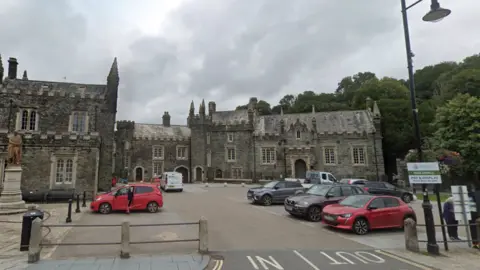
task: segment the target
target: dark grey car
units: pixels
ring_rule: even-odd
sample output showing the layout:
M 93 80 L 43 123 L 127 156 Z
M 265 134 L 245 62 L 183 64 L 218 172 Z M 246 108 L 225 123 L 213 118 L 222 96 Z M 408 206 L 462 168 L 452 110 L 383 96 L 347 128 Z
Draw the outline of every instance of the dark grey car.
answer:
M 267 206 L 272 204 L 279 203 L 283 204 L 284 200 L 288 197 L 296 194 L 301 191 L 304 191 L 304 188 L 300 182 L 290 181 L 272 181 L 260 187 L 252 188 L 247 191 L 247 199 L 253 203 L 259 203 Z

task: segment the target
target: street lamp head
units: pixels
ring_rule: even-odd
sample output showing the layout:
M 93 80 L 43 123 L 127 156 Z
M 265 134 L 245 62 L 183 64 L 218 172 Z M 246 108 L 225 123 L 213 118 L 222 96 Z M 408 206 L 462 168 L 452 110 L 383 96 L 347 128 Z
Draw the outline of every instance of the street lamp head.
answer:
M 436 0 L 432 0 L 431 9 L 428 13 L 423 16 L 423 20 L 427 22 L 437 22 L 441 20 L 451 14 L 451 10 L 440 7 L 440 3 Z

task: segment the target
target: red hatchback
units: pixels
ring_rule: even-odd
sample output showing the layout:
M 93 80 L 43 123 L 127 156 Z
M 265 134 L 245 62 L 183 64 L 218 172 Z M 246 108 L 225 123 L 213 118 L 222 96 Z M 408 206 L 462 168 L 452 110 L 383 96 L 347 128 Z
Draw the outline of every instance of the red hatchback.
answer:
M 159 208 L 163 207 L 163 198 L 162 193 L 158 185 L 151 184 L 135 183 L 124 186 L 107 193 L 101 194 L 96 196 L 95 200 L 91 203 L 90 207 L 92 211 L 107 214 L 113 211 L 126 211 L 128 202 L 127 194 L 128 192 L 128 187 L 134 187 L 134 195 L 130 210 L 134 211 L 137 210 L 146 210 L 151 213 L 157 212 Z
M 412 218 L 416 221 L 416 216 L 414 210 L 400 199 L 396 197 L 390 196 L 358 195 L 347 197 L 338 204 L 328 205 L 323 209 L 322 218 L 323 223 L 332 227 L 348 230 L 352 230 L 357 234 L 362 235 L 367 234 L 370 230 L 388 228 L 403 228 L 404 219 Z

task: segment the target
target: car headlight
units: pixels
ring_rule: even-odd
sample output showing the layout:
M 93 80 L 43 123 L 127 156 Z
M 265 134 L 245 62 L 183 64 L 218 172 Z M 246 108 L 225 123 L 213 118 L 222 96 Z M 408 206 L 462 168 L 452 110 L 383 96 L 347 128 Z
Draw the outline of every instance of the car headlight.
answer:
M 339 215 L 344 218 L 349 218 L 353 215 L 350 213 L 349 214 L 345 214 Z
M 305 206 L 309 205 L 309 202 L 308 201 L 304 201 L 302 202 L 297 202 L 296 206 L 297 205 L 300 206 Z

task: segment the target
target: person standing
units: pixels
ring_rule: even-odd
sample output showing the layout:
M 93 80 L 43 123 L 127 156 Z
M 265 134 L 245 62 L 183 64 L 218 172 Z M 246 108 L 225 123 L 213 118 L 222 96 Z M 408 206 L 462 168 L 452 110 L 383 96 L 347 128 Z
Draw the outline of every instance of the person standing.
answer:
M 112 174 L 112 178 L 111 182 L 112 188 L 116 187 L 117 182 L 117 178 L 116 178 L 115 174 Z
M 134 196 L 134 187 L 130 186 L 129 188 L 128 186 L 127 199 L 128 203 L 126 213 L 128 214 L 130 213 L 130 209 L 132 202 L 133 204 Z
M 453 199 L 453 197 L 449 197 L 445 202 L 444 204 L 443 211 L 443 217 L 448 227 L 447 226 L 447 231 L 450 238 L 450 240 L 461 240 L 458 236 L 458 222 L 455 218 Z

